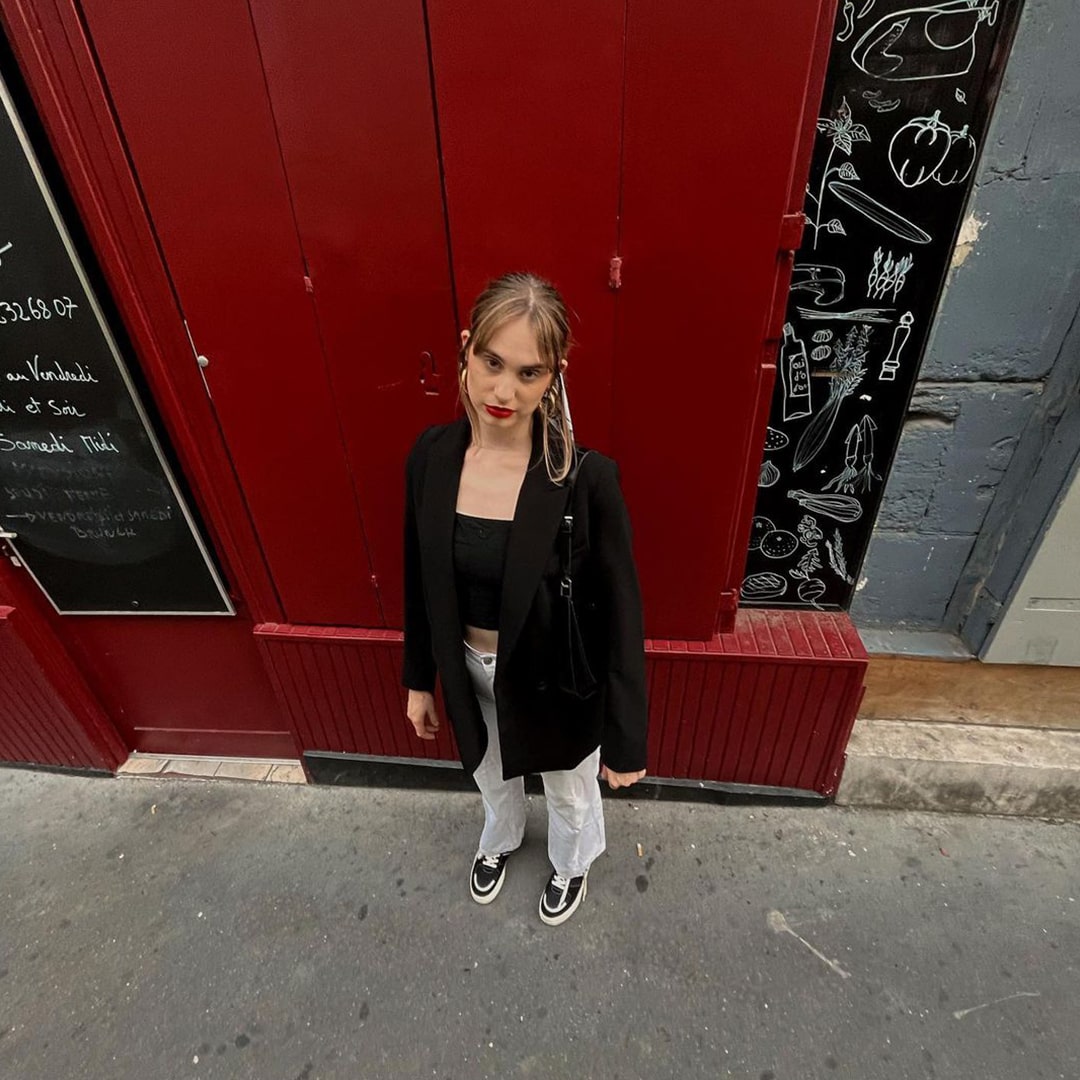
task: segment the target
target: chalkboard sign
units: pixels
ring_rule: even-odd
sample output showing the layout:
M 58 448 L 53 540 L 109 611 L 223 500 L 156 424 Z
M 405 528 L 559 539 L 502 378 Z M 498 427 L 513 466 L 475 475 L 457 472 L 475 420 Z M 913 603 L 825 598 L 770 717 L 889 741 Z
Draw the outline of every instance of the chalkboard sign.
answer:
M 931 326 L 1020 8 L 1019 0 L 943 0 L 921 4 L 895 0 L 842 0 L 838 12 L 804 208 L 808 223 L 794 264 L 741 603 L 746 606 L 849 607 Z
M 233 608 L 169 469 L 20 122 L 6 85 L 0 81 L 3 111 L 0 115 L 0 534 L 60 614 L 233 614 Z

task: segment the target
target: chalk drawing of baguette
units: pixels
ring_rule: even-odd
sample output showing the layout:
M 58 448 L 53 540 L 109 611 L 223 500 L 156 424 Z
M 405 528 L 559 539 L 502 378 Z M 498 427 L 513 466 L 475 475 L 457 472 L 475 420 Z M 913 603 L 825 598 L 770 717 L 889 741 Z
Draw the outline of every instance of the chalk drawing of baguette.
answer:
M 929 243 L 933 239 L 930 235 L 901 215 L 880 203 L 859 189 L 840 181 L 830 181 L 827 186 L 833 194 L 874 223 L 901 238 L 913 243 Z

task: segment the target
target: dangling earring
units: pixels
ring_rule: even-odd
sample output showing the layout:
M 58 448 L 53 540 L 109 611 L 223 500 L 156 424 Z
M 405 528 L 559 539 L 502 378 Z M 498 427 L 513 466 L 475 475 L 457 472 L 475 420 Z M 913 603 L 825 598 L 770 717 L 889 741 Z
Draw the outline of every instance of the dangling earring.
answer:
M 571 416 L 569 403 L 562 371 L 558 374 L 559 387 L 562 404 L 562 409 L 565 416 L 567 429 L 572 439 L 573 436 L 573 425 Z

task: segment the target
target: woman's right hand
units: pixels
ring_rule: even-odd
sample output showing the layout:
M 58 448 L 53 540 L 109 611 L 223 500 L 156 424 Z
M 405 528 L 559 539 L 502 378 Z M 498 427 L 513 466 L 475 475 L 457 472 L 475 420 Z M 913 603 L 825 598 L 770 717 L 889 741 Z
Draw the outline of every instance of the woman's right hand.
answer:
M 427 692 L 408 689 L 407 715 L 417 734 L 421 739 L 434 740 L 439 730 L 440 724 L 436 711 L 434 694 Z

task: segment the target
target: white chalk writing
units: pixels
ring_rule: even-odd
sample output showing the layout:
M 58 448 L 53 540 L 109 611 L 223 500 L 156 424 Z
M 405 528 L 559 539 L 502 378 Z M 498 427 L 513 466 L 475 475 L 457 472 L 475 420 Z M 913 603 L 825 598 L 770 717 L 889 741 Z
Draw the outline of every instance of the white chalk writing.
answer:
M 58 453 L 74 453 L 75 451 L 65 443 L 63 437 L 49 431 L 51 439 L 48 443 L 37 440 L 14 440 L 6 437 L 0 431 L 0 452 L 33 452 L 49 454 Z
M 51 319 L 54 315 L 63 318 L 73 318 L 72 313 L 78 306 L 67 296 L 54 298 L 48 302 L 38 297 L 28 296 L 24 305 L 21 300 L 0 301 L 0 326 L 22 322 L 31 322 Z
M 28 499 L 32 500 L 43 501 L 48 498 L 48 489 L 41 486 L 21 486 L 5 485 L 3 490 L 6 497 L 12 501 L 20 499 Z
M 111 432 L 103 433 L 99 431 L 94 434 L 79 435 L 79 437 L 85 448 L 91 453 L 98 453 L 107 452 L 120 453 L 116 445 L 109 441 L 111 437 Z
M 75 362 L 74 368 L 64 366 L 59 360 L 53 360 L 51 366 L 43 367 L 39 355 L 35 354 L 33 361 L 25 361 L 29 374 L 29 378 L 39 382 L 78 382 L 97 383 L 98 379 L 80 362 Z M 18 376 L 14 373 L 8 373 L 7 378 L 11 381 L 28 381 L 27 376 Z
M 53 399 L 49 399 L 47 404 L 53 415 L 60 416 L 73 416 L 82 418 L 86 417 L 86 413 L 80 410 L 67 399 L 63 400 L 60 404 Z
M 71 526 L 71 531 L 81 539 L 111 539 L 134 538 L 138 535 L 134 529 L 126 528 L 111 528 L 83 529 L 77 526 Z

